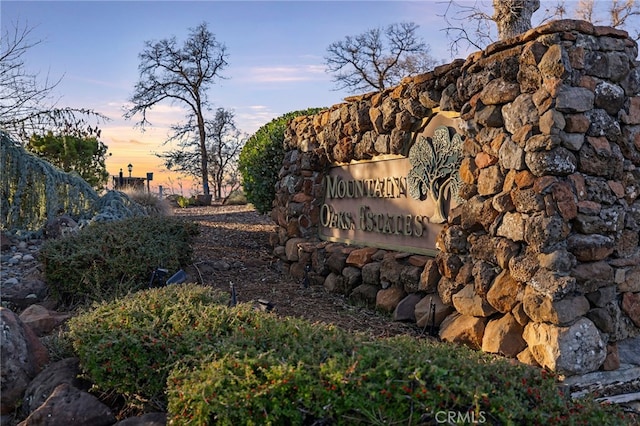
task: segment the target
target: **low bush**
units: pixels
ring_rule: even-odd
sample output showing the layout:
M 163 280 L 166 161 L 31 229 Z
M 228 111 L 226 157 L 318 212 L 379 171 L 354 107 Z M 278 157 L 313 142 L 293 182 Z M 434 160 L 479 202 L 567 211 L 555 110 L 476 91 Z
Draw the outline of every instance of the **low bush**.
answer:
M 245 205 L 249 202 L 248 201 L 246 196 L 242 190 L 235 190 L 225 199 L 224 204 L 227 205 Z
M 129 189 L 124 191 L 130 199 L 142 206 L 149 216 L 169 216 L 174 212 L 169 201 L 165 199 L 162 199 L 154 194 L 141 190 Z
M 593 424 L 612 425 L 624 422 L 624 415 L 615 407 L 601 405 L 590 400 L 572 401 L 559 393 L 556 378 L 544 370 L 513 364 L 508 360 L 468 349 L 410 337 L 370 340 L 366 336 L 346 333 L 336 328 L 258 311 L 246 304 L 227 308 L 228 294 L 192 284 L 143 291 L 111 303 L 104 303 L 70 321 L 69 334 L 83 367 L 98 388 L 158 401 L 162 407 L 166 404 L 172 424 L 216 425 L 287 424 L 430 424 L 446 421 L 495 424 Z
M 197 225 L 172 217 L 159 217 L 139 217 L 110 222 L 93 223 L 75 233 L 63 238 L 48 240 L 43 244 L 40 255 L 47 281 L 55 297 L 65 303 L 85 303 L 93 301 L 109 300 L 146 287 L 155 268 L 162 267 L 174 272 L 191 262 L 192 250 L 190 243 L 193 236 L 197 234 Z

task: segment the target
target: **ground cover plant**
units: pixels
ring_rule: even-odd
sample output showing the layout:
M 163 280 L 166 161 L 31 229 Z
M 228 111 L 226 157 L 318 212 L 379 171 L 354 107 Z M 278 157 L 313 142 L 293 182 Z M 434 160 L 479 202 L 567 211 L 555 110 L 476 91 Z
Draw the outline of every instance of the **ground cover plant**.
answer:
M 47 240 L 40 251 L 40 258 L 43 264 L 46 278 L 54 297 L 68 304 L 83 303 L 113 299 L 148 286 L 154 268 L 164 268 L 173 273 L 190 263 L 193 249 L 190 244 L 192 237 L 197 234 L 197 225 L 192 222 L 173 217 L 151 216 L 130 218 L 111 222 L 96 222 L 76 232 L 62 238 Z
M 404 336 L 378 339 L 362 334 L 350 333 L 333 326 L 280 316 L 258 310 L 248 303 L 228 307 L 229 294 L 206 286 L 183 284 L 142 291 L 114 301 L 99 304 L 72 319 L 69 324 L 69 337 L 87 375 L 99 390 L 118 392 L 132 399 L 151 401 L 159 408 L 166 409 L 173 424 L 261 424 L 310 424 L 316 421 L 328 424 L 428 424 L 452 418 L 461 422 L 480 421 L 489 424 L 619 424 L 625 421 L 619 409 L 588 400 L 572 401 L 560 393 L 554 376 L 540 369 L 513 364 L 506 359 L 425 339 Z

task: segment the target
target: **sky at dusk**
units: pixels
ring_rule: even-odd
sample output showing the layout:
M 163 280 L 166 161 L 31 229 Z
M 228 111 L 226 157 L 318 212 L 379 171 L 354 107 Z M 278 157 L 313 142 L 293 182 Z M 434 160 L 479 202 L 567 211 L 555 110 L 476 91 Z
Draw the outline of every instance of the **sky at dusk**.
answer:
M 136 120 L 123 120 L 122 115 L 138 78 L 138 56 L 147 41 L 156 41 L 175 36 L 181 45 L 190 29 L 205 21 L 218 41 L 226 45 L 229 65 L 223 72 L 224 80 L 217 80 L 208 94 L 214 108 L 222 107 L 234 111 L 237 127 L 249 135 L 272 119 L 288 112 L 314 107 L 326 107 L 339 103 L 351 93 L 335 90 L 330 75 L 325 72 L 324 57 L 331 43 L 373 28 L 410 20 L 419 25 L 419 35 L 431 48 L 431 55 L 444 64 L 452 60 L 444 30 L 445 25 L 442 16 L 447 3 L 439 0 L 413 2 L 399 1 L 47 1 L 15 1 L 1 0 L 0 15 L 3 35 L 17 24 L 33 28 L 29 39 L 42 42 L 29 50 L 25 58 L 27 69 L 50 81 L 61 80 L 54 92 L 58 105 L 92 109 L 109 117 L 110 121 L 102 124 L 101 140 L 106 143 L 112 155 L 107 161 L 108 172 L 115 175 L 130 162 L 133 166 L 133 175 L 143 177 L 148 172 L 155 172 L 152 188 L 162 184 L 169 191 L 179 192 L 178 177 L 162 170 L 162 160 L 153 155 L 176 147 L 163 144 L 167 137 L 169 125 L 183 121 L 183 110 L 166 102 L 159 105 L 147 115 L 153 126 L 142 132 L 134 126 Z M 190 180 L 182 179 L 185 196 L 192 190 Z M 465 58 L 471 51 L 457 55 Z

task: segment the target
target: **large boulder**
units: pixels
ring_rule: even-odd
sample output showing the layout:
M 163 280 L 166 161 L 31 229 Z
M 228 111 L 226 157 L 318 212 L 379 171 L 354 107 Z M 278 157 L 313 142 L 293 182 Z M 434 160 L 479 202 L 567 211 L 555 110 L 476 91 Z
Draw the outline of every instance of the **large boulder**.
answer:
M 59 426 L 108 426 L 116 423 L 116 418 L 109 408 L 95 397 L 87 392 L 78 389 L 68 384 L 64 383 L 57 386 L 53 392 L 41 406 L 31 414 L 22 422 L 17 426 L 34 426 L 38 425 Z
M 607 355 L 607 348 L 597 327 L 588 318 L 581 318 L 572 325 L 563 327 L 551 324 L 531 322 L 525 326 L 523 337 L 527 344 L 532 355 L 540 365 L 558 373 L 569 375 L 583 374 L 597 370 L 603 363 Z
M 65 383 L 82 390 L 88 390 L 91 384 L 79 377 L 81 372 L 78 358 L 66 358 L 49 365 L 34 378 L 29 384 L 24 394 L 23 400 L 22 411 L 25 417 L 32 413 L 46 401 L 58 385 Z
M 0 307 L 0 325 L 2 332 L 0 339 L 1 356 L 0 363 L 1 376 L 0 395 L 0 414 L 9 414 L 18 406 L 29 383 L 48 361 L 48 354 L 46 349 L 38 339 L 34 332 L 27 326 L 25 326 L 16 314 L 7 308 Z

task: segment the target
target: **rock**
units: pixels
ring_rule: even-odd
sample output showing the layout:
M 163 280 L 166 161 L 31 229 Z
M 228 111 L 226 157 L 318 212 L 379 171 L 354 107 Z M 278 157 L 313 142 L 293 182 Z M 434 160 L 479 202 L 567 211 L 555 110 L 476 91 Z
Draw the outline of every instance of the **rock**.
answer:
M 514 308 L 512 309 L 511 313 L 519 324 L 523 326 L 525 326 L 530 320 L 530 319 L 524 310 L 524 306 L 522 302 L 518 302 Z
M 479 260 L 473 263 L 472 274 L 475 293 L 484 299 L 487 293 L 499 272 L 499 268 L 496 268 L 494 264 Z
M 635 293 L 640 292 L 640 265 L 637 265 L 625 270 L 624 279 L 618 286 L 618 292 L 633 292 Z
M 526 164 L 532 173 L 536 176 L 543 176 L 547 175 L 560 176 L 566 176 L 577 170 L 577 158 L 572 152 L 563 147 L 558 147 L 548 151 L 526 152 L 525 159 Z
M 614 283 L 614 272 L 612 267 L 605 261 L 599 261 L 595 262 L 580 263 L 574 267 L 570 274 L 576 279 L 577 287 L 582 293 L 590 293 L 596 291 L 598 288 L 608 286 Z
M 626 292 L 628 293 L 623 293 L 621 306 L 622 310 L 631 320 L 637 327 L 640 327 L 640 293 L 634 293 Z
M 371 307 L 375 306 L 376 302 L 376 297 L 380 287 L 376 285 L 368 284 L 361 284 L 354 289 L 349 296 L 349 299 L 356 304 L 360 303 Z
M 340 274 L 346 265 L 346 260 L 348 255 L 340 251 L 336 251 L 331 253 L 328 258 L 326 264 L 331 271 L 335 273 Z
M 421 295 L 414 293 L 410 293 L 398 303 L 393 313 L 393 321 L 410 322 L 416 322 L 415 309 L 418 302 L 422 299 Z
M 524 254 L 518 255 L 512 258 L 509 262 L 508 268 L 513 278 L 521 282 L 528 282 L 535 274 L 539 268 L 539 264 L 536 256 L 531 253 L 526 253 Z
M 554 300 L 537 292 L 528 286 L 525 291 L 523 302 L 523 306 L 526 314 L 535 322 L 547 322 L 558 325 L 567 325 L 584 315 L 589 311 L 590 306 L 588 300 L 583 296 L 569 296 L 559 300 Z
M 595 101 L 594 103 L 595 107 L 604 109 L 609 115 L 616 116 L 623 106 L 625 99 L 624 90 L 619 86 L 603 81 L 596 85 L 595 92 Z
M 486 325 L 482 342 L 482 349 L 484 352 L 497 353 L 510 357 L 514 357 L 526 347 L 526 343 L 522 337 L 524 327 L 518 323 L 512 315 L 508 313 L 500 318 L 489 321 Z
M 55 328 L 71 317 L 71 315 L 51 311 L 40 305 L 34 304 L 25 309 L 19 316 L 23 323 L 31 328 L 37 336 L 42 336 L 48 334 Z
M 461 344 L 468 346 L 474 349 L 480 349 L 482 345 L 482 340 L 485 328 L 486 318 L 479 318 L 461 314 L 456 312 L 448 316 L 441 324 L 439 335 L 442 340 L 447 342 Z
M 78 223 L 74 220 L 68 215 L 65 214 L 51 219 L 46 223 L 44 231 L 44 235 L 46 239 L 52 239 L 66 236 L 77 232 L 79 228 Z
M 67 426 L 71 425 L 78 426 L 108 426 L 116 423 L 116 418 L 109 408 L 95 397 L 68 384 L 64 383 L 57 386 L 45 403 L 27 417 L 19 426 L 34 426 L 39 425 L 60 426 Z
M 400 276 L 400 283 L 404 288 L 407 293 L 414 293 L 419 291 L 420 279 L 423 268 L 416 266 L 411 265 L 407 265 L 402 268 Z
M 328 292 L 332 293 L 345 294 L 345 288 L 344 279 L 341 275 L 331 272 L 324 280 L 323 286 Z
M 167 413 L 155 412 L 157 413 L 147 413 L 140 416 L 132 417 L 127 418 L 118 422 L 113 425 L 116 426 L 165 426 L 167 423 Z
M 451 305 L 445 305 L 437 294 L 432 294 L 424 297 L 415 305 L 415 310 L 414 314 L 416 319 L 417 326 L 423 329 L 429 327 L 433 324 L 434 328 L 438 329 L 445 318 L 455 311 Z
M 576 259 L 582 262 L 586 262 L 602 260 L 612 254 L 615 246 L 613 238 L 604 235 L 594 234 L 590 235 L 578 234 L 573 234 L 567 240 L 567 247 L 569 251 L 575 255 Z
M 592 321 L 596 326 L 600 330 L 605 333 L 610 334 L 615 333 L 615 325 L 613 321 L 612 317 L 608 310 L 604 308 L 592 308 L 585 316 Z
M 433 259 L 428 259 L 424 267 L 420 276 L 419 290 L 429 293 L 433 293 L 437 291 L 437 286 L 441 276 L 438 269 L 437 262 Z
M 42 277 L 42 273 L 37 268 L 33 268 L 25 273 L 20 280 L 16 279 L 16 284 L 11 285 L 5 282 L 1 286 L 2 300 L 21 309 L 23 309 L 34 303 L 38 303 L 44 301 L 47 294 L 48 286 Z
M 523 297 L 525 286 L 520 282 L 514 279 L 511 275 L 508 270 L 503 270 L 496 278 L 493 283 L 487 294 L 487 300 L 498 312 L 505 313 L 510 312 Z
M 362 275 L 360 269 L 352 266 L 349 266 L 344 268 L 341 275 L 342 275 L 345 287 L 345 294 L 350 294 L 352 290 L 360 284 L 362 280 Z
M 361 271 L 362 275 L 362 280 L 364 284 L 379 286 L 380 282 L 380 276 L 381 262 L 372 262 L 364 265 Z
M 307 242 L 307 240 L 303 238 L 291 238 L 286 241 L 285 250 L 286 259 L 291 262 L 295 262 L 299 260 L 299 256 L 298 254 L 299 248 L 299 244 Z
M 50 364 L 31 381 L 26 389 L 23 400 L 22 411 L 25 417 L 32 413 L 46 401 L 58 385 L 65 383 L 85 391 L 90 388 L 92 384 L 80 378 L 79 358 L 67 358 L 60 361 Z
M 381 267 L 380 274 L 380 281 L 383 288 L 385 288 L 396 285 L 400 283 L 400 277 L 403 266 L 395 257 L 394 253 L 391 253 L 384 256 Z
M 514 134 L 522 127 L 528 124 L 536 126 L 538 124 L 539 118 L 536 107 L 533 102 L 531 94 L 524 93 L 519 95 L 513 102 L 503 106 L 502 113 L 504 120 L 504 126 L 510 134 Z
M 0 325 L 2 332 L 0 338 L 0 347 L 1 353 L 0 362 L 1 366 L 0 405 L 0 414 L 9 414 L 18 406 L 29 383 L 49 360 L 47 350 L 38 339 L 34 332 L 28 327 L 24 325 L 17 315 L 7 308 L 0 307 Z
M 570 113 L 575 113 L 584 112 L 592 109 L 594 105 L 595 96 L 594 92 L 588 89 L 580 87 L 576 87 L 562 86 L 557 95 L 556 102 L 556 109 L 561 112 Z
M 560 249 L 549 253 L 540 253 L 537 257 L 541 267 L 549 271 L 557 273 L 569 273 L 572 267 L 576 266 L 576 261 L 575 257 L 564 249 Z
M 524 217 L 521 213 L 517 213 L 507 212 L 503 217 L 500 225 L 497 230 L 497 235 L 503 237 L 507 238 L 515 242 L 524 241 L 525 221 Z
M 563 327 L 551 324 L 532 322 L 525 327 L 523 336 L 528 345 L 529 349 L 538 363 L 544 367 L 561 374 L 572 375 L 583 374 L 597 370 L 606 358 L 606 346 L 598 330 L 590 320 L 582 318 L 570 326 Z
M 493 195 L 502 191 L 504 180 L 504 176 L 503 176 L 499 166 L 495 165 L 480 170 L 477 187 L 478 193 L 482 196 Z
M 595 291 L 585 295 L 589 301 L 593 306 L 600 307 L 604 307 L 613 302 L 616 297 L 616 286 L 610 286 L 602 287 Z
M 452 305 L 452 298 L 454 294 L 458 292 L 464 288 L 465 284 L 464 282 L 458 282 L 450 279 L 446 277 L 442 277 L 438 284 L 438 294 L 441 298 L 443 302 L 448 305 Z
M 365 265 L 371 262 L 373 256 L 378 250 L 377 248 L 369 247 L 353 250 L 348 256 L 346 260 L 346 264 L 352 266 L 356 267 L 361 268 Z
M 576 281 L 574 277 L 559 274 L 548 270 L 549 269 L 540 268 L 533 277 L 529 280 L 528 285 L 539 293 L 548 297 L 554 301 L 559 300 L 571 293 L 573 293 L 576 288 Z
M 497 312 L 487 301 L 477 294 L 472 284 L 468 284 L 460 291 L 453 295 L 452 300 L 454 306 L 457 311 L 463 315 L 479 317 L 487 317 Z
M 484 105 L 495 105 L 507 103 L 513 101 L 520 93 L 520 86 L 516 83 L 508 82 L 501 78 L 496 78 L 485 85 L 480 95 L 480 99 Z
M 601 367 L 602 371 L 610 371 L 617 370 L 620 366 L 620 359 L 618 349 L 618 345 L 616 341 L 607 345 L 607 352 L 606 357 Z
M 401 300 L 407 295 L 404 289 L 396 287 L 391 287 L 386 289 L 383 289 L 377 292 L 376 299 L 376 308 L 386 312 L 393 312 Z
M 0 232 L 0 250 L 4 251 L 8 251 L 13 244 L 13 242 L 11 238 L 4 232 Z
M 536 360 L 529 348 L 527 347 L 517 355 L 517 357 L 518 361 L 526 365 L 528 365 L 536 367 L 540 367 L 540 365 Z

